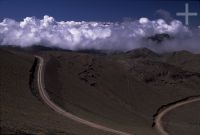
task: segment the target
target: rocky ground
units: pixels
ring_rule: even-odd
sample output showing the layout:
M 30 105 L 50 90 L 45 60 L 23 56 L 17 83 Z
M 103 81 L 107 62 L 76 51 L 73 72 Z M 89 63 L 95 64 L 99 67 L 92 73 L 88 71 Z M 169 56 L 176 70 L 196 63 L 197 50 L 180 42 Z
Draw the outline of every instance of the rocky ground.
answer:
M 41 100 L 38 93 L 36 80 L 37 62 L 34 57 L 34 53 L 45 57 L 45 72 L 44 77 L 45 83 L 45 87 L 53 101 L 66 110 L 80 117 L 116 129 L 140 135 L 157 135 L 156 131 L 152 128 L 153 120 L 153 116 L 161 106 L 180 100 L 189 96 L 200 95 L 200 55 L 184 51 L 162 54 L 155 53 L 145 48 L 137 49 L 124 53 L 107 54 L 95 52 L 74 52 L 58 50 L 49 50 L 38 48 L 24 50 L 6 47 L 0 49 L 0 61 L 1 117 L 1 134 L 69 134 L 76 135 L 107 134 L 74 122 L 63 117 L 57 114 L 46 106 Z M 182 135 L 182 127 L 192 135 L 198 134 L 199 130 L 199 123 L 200 117 L 198 113 L 200 108 L 197 104 L 193 105 L 189 105 L 174 111 L 167 116 L 165 120 L 165 125 L 172 135 Z M 175 123 L 184 124 L 181 126 L 175 126 L 169 123 Z M 191 124 L 194 128 L 191 131 Z M 185 114 L 180 112 L 184 110 Z M 188 118 L 184 119 L 187 114 Z

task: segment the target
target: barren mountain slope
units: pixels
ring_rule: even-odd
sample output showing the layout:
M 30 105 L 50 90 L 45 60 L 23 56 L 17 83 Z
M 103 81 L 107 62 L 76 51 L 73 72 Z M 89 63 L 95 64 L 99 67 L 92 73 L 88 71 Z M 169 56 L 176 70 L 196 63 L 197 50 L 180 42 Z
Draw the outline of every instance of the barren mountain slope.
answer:
M 65 53 L 46 52 L 46 56 L 48 56 L 48 60 L 46 65 L 45 80 L 46 87 L 54 101 L 68 111 L 92 121 L 97 121 L 102 124 L 115 128 L 126 130 L 130 132 L 135 132 L 139 134 L 145 134 L 144 129 L 148 130 L 149 133 L 155 134 L 151 128 L 154 114 L 160 106 L 179 100 L 186 97 L 200 94 L 199 86 L 200 78 L 200 73 L 188 71 L 179 66 L 173 65 L 163 62 L 163 56 L 154 53 L 147 49 L 137 49 L 139 50 L 134 50 L 127 53 L 106 55 L 71 52 Z
M 73 121 L 59 115 L 52 110 L 45 104 L 41 101 L 37 94 L 37 90 L 35 91 L 31 90 L 29 84 L 29 80 L 32 73 L 29 72 L 33 65 L 34 61 L 34 56 L 22 53 L 17 51 L 15 53 L 2 49 L 0 51 L 0 110 L 0 132 L 2 135 L 7 134 L 7 135 L 14 134 L 18 135 L 29 134 L 44 134 L 51 135 L 49 134 L 78 135 L 84 135 L 95 134 L 104 135 L 108 133 L 106 133 L 89 128 L 86 126 L 77 123 Z M 34 88 L 38 88 L 37 87 L 36 83 L 34 87 Z
M 157 132 L 152 128 L 153 120 L 153 116 L 161 106 L 171 103 L 190 96 L 200 95 L 200 75 L 198 66 L 200 66 L 199 59 L 199 55 L 184 52 L 180 52 L 165 54 L 157 54 L 145 48 L 133 50 L 126 53 L 105 54 L 91 51 L 79 52 L 74 52 L 42 48 L 26 49 L 6 48 L 0 48 L 0 97 L 1 113 L 1 133 L 4 134 L 68 134 L 77 135 L 106 134 L 102 132 L 77 123 L 71 120 L 65 118 L 56 113 L 44 104 L 39 96 L 36 82 L 38 62 L 34 57 L 36 54 L 41 56 L 45 59 L 44 76 L 45 87 L 52 101 L 62 107 L 67 111 L 82 118 L 111 128 L 128 132 L 133 134 L 144 135 L 157 135 Z M 181 110 L 175 110 L 165 117 L 164 122 L 167 129 L 173 135 L 180 135 L 183 126 L 185 133 L 196 134 L 199 130 L 198 122 L 199 120 L 198 112 L 200 111 L 198 105 L 188 105 Z M 182 124 L 184 120 L 185 123 L 191 123 L 194 130 L 190 131 L 191 125 L 185 124 L 176 128 L 169 123 L 177 123 Z M 188 119 L 183 118 L 188 115 Z M 182 110 L 187 113 L 181 113 Z M 176 119 L 177 115 L 181 116 Z

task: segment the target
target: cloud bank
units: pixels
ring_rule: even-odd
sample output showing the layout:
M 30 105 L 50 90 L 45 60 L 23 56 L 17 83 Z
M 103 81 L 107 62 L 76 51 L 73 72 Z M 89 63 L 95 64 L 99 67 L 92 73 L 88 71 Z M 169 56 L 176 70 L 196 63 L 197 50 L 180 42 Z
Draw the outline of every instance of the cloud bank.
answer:
M 167 23 L 162 19 L 154 20 L 150 20 L 146 18 L 141 18 L 135 21 L 117 22 L 116 23 L 110 22 L 88 22 L 62 21 L 58 22 L 52 17 L 45 15 L 43 19 L 40 20 L 34 17 L 27 17 L 22 21 L 18 22 L 12 19 L 4 19 L 0 24 L 0 45 L 14 45 L 22 47 L 27 47 L 35 45 L 42 45 L 48 47 L 56 47 L 64 49 L 74 50 L 91 49 L 120 51 L 126 51 L 132 49 L 143 47 L 146 47 L 155 51 L 160 52 L 173 51 L 182 50 L 186 50 L 196 52 L 200 52 L 200 29 L 192 30 L 185 26 L 178 20 L 173 20 L 169 23 Z M 174 40 L 166 41 L 159 45 L 155 45 L 155 43 L 145 40 L 146 37 L 152 36 L 156 34 L 161 34 L 166 33 L 174 37 Z

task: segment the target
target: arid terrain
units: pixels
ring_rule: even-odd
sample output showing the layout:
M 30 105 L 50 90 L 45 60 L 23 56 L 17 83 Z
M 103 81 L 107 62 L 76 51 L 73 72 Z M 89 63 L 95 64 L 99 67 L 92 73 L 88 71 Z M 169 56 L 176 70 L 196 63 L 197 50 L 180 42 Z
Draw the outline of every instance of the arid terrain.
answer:
M 44 71 L 43 78 L 44 86 L 50 98 L 54 103 L 68 112 L 79 117 L 98 124 L 134 135 L 159 135 L 154 126 L 154 119 L 160 109 L 167 105 L 176 104 L 176 102 L 189 97 L 200 95 L 200 55 L 184 51 L 160 54 L 151 51 L 151 50 L 144 48 L 132 50 L 127 52 L 107 53 L 92 51 L 73 52 L 69 51 L 43 48 L 31 48 L 23 49 L 12 47 L 0 47 L 0 106 L 1 134 L 29 134 L 33 135 L 37 134 L 58 135 L 111 135 L 112 133 L 106 132 L 77 122 L 67 118 L 57 113 L 45 104 L 40 95 L 38 89 L 37 74 L 39 62 L 34 56 L 41 56 L 44 60 Z M 163 127 L 167 130 L 170 135 L 198 135 L 200 132 L 200 113 L 200 109 L 199 102 L 188 104 L 173 110 L 164 116 L 163 121 Z

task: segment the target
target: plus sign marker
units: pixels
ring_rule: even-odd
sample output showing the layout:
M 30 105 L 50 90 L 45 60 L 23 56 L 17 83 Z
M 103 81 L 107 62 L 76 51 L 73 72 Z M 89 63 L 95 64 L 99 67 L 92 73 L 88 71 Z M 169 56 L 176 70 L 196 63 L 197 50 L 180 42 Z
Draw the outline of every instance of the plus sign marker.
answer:
M 185 13 L 178 13 L 175 15 L 180 16 L 185 16 L 185 24 L 188 25 L 189 25 L 189 16 L 196 16 L 199 14 L 195 13 L 190 13 L 189 10 L 189 5 L 187 2 L 185 5 Z

